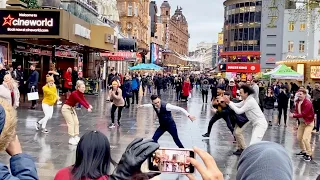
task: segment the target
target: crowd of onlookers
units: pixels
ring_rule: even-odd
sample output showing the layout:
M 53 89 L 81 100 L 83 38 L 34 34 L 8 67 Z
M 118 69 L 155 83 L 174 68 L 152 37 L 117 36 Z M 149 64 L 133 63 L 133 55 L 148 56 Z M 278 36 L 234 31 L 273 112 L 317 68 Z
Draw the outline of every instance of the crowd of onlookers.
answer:
M 139 88 L 142 87 L 144 96 L 147 92 L 160 94 L 171 88 L 176 90 L 176 101 L 183 100 L 187 101 L 194 87 L 201 91 L 203 103 L 207 103 L 209 91 L 212 97 L 216 97 L 218 92 L 228 92 L 232 98 L 241 100 L 239 93 L 239 88 L 243 83 L 251 86 L 255 92 L 255 98 L 267 116 L 273 115 L 273 109 L 278 108 L 279 111 L 283 111 L 285 127 L 286 123 L 287 108 L 294 108 L 294 102 L 300 98 L 298 92 L 309 90 L 310 95 L 305 98 L 313 102 L 313 106 L 318 116 L 318 103 L 320 96 L 320 85 L 316 83 L 314 89 L 309 84 L 307 88 L 300 87 L 293 83 L 287 83 L 275 82 L 271 85 L 257 80 L 242 82 L 232 78 L 228 79 L 220 78 L 207 75 L 180 74 L 176 75 L 164 74 L 141 74 L 137 73 L 121 75 L 113 71 L 109 76 L 109 81 L 111 96 L 108 100 L 117 101 L 120 95 L 123 99 L 126 107 L 138 102 Z M 136 139 L 128 145 L 119 162 L 115 162 L 112 158 L 109 140 L 105 135 L 98 131 L 91 131 L 84 134 L 78 143 L 75 163 L 58 171 L 54 180 L 77 180 L 90 179 L 105 180 L 150 179 L 161 174 L 157 172 L 142 173 L 140 169 L 143 162 L 159 148 L 159 144 L 147 139 Z M 32 64 L 30 68 L 31 72 L 28 79 L 24 79 L 23 73 L 16 79 L 20 68 L 7 70 L 0 64 L 0 88 L 8 88 L 10 93 L 8 97 L 3 96 L 5 91 L 0 90 L 0 151 L 6 151 L 10 157 L 10 169 L 5 165 L 0 163 L 0 179 L 11 180 L 17 179 L 26 180 L 32 180 L 39 179 L 34 161 L 29 155 L 23 153 L 16 130 L 17 117 L 15 108 L 19 106 L 14 98 L 17 94 L 17 89 L 21 83 L 28 86 L 29 92 L 36 89 L 39 78 L 39 74 Z M 275 179 L 288 180 L 293 180 L 293 169 L 291 160 L 285 149 L 281 145 L 270 142 L 260 142 L 250 146 L 242 152 L 237 167 L 236 180 L 252 179 L 271 180 Z M 204 180 L 223 179 L 223 174 L 219 169 L 213 157 L 206 152 L 195 147 L 194 152 L 204 161 L 204 165 L 195 159 L 190 158 L 191 165 L 193 164 Z M 64 75 L 64 88 L 71 92 L 74 88 L 73 75 L 77 70 L 69 68 Z M 50 73 L 59 79 L 60 74 L 53 68 Z M 187 174 L 188 178 L 192 180 L 197 179 L 191 174 Z M 319 129 L 319 123 L 315 123 L 315 134 Z M 271 126 L 274 119 L 268 119 Z M 80 78 L 78 72 L 75 82 Z M 277 124 L 280 125 L 281 113 Z M 31 105 L 35 109 L 35 104 Z

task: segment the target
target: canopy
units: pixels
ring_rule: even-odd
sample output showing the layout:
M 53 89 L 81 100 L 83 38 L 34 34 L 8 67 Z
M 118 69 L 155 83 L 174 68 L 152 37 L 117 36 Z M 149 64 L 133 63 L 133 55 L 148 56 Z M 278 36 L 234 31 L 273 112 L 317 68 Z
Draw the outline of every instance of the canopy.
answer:
M 283 64 L 279 65 L 276 68 L 269 72 L 262 75 L 266 76 L 270 76 L 270 78 L 279 79 L 304 79 L 304 76 L 295 71 Z
M 146 64 L 143 63 L 139 64 L 128 69 L 131 70 L 153 70 L 157 71 L 162 70 L 162 67 L 159 66 L 154 64 Z

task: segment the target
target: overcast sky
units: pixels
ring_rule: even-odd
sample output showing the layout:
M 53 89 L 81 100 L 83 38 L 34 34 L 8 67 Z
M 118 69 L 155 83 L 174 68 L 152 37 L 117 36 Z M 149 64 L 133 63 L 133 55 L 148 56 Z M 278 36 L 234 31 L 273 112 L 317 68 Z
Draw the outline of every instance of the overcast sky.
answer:
M 204 41 L 205 42 L 217 42 L 218 37 L 218 33 L 222 30 L 223 26 L 224 10 L 223 4 L 224 0 L 167 0 L 171 6 L 171 16 L 179 5 L 183 8 L 183 13 L 186 17 L 189 27 L 189 32 L 191 37 L 189 41 L 189 50 L 193 50 L 196 47 L 197 43 Z M 164 0 L 156 0 L 158 8 L 158 12 L 160 12 L 160 7 L 163 1 Z

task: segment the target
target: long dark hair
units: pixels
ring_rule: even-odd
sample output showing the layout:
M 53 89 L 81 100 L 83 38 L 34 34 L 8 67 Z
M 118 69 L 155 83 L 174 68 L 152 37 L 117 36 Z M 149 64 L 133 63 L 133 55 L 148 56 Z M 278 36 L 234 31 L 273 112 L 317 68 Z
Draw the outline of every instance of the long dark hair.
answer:
M 110 144 L 108 139 L 105 135 L 98 131 L 92 131 L 88 132 L 82 136 L 77 146 L 76 155 L 76 161 L 72 168 L 71 172 L 73 176 L 73 180 L 80 180 L 83 178 L 97 179 L 108 174 L 110 166 L 110 162 L 114 165 L 114 161 L 111 159 L 110 150 Z

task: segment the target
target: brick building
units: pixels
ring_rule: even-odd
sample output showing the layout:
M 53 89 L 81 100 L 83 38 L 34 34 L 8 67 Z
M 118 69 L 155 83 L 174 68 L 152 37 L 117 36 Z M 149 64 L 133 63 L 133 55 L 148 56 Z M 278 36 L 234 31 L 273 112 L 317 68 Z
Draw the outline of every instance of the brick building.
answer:
M 117 0 L 117 6 L 119 13 L 121 28 L 122 33 L 126 34 L 130 38 L 136 39 L 139 52 L 144 52 L 141 54 L 147 54 L 150 48 L 150 44 L 149 23 L 150 19 L 149 12 L 149 0 L 143 0 L 145 1 L 137 0 Z
M 185 61 L 180 57 L 188 56 L 188 45 L 190 36 L 188 30 L 188 24 L 186 19 L 182 12 L 182 7 L 177 7 L 172 17 L 170 11 L 171 11 L 171 7 L 168 1 L 164 1 L 160 7 L 161 11 L 160 17 L 163 25 L 165 29 L 163 38 L 164 44 L 163 61 L 163 65 L 174 68 L 178 65 L 181 67 L 187 65 L 187 61 Z

